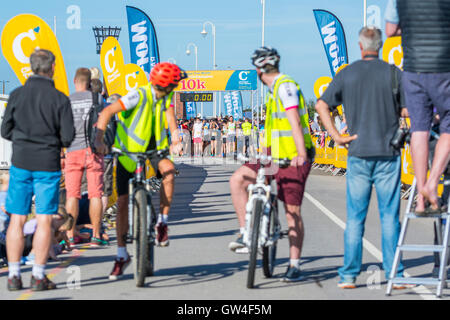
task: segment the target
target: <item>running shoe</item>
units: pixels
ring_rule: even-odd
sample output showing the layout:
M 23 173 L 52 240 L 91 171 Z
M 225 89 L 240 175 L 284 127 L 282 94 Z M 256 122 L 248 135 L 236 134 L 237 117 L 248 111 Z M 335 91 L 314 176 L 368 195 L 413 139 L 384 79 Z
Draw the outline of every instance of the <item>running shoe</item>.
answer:
M 43 291 L 56 289 L 56 284 L 49 280 L 46 275 L 45 275 L 43 279 L 36 279 L 33 275 L 31 278 L 31 290 L 34 291 Z
M 338 283 L 338 287 L 342 289 L 355 289 L 356 287 L 355 280 L 340 280 Z
M 168 228 L 167 224 L 163 223 L 158 223 L 156 226 L 156 245 L 160 247 L 165 247 L 169 246 Z
M 281 280 L 283 282 L 289 283 L 292 282 L 297 282 L 302 280 L 305 278 L 300 269 L 296 267 L 292 266 L 289 266 L 284 276 Z
M 90 247 L 94 247 L 107 246 L 109 243 L 107 241 L 94 237 L 92 237 L 91 240 L 90 244 L 89 242 Z
M 15 291 L 22 290 L 23 288 L 22 281 L 20 277 L 16 276 L 12 277 L 14 278 L 8 278 L 7 285 L 8 292 L 9 291 Z
M 232 251 L 237 252 L 237 250 L 241 249 L 246 248 L 246 246 L 243 240 L 243 234 L 239 234 L 238 238 L 236 240 L 229 243 L 229 249 Z M 247 251 L 248 253 L 248 250 Z
M 109 279 L 112 280 L 116 280 L 120 279 L 123 275 L 123 273 L 128 266 L 131 262 L 131 258 L 129 256 L 126 260 L 122 258 L 118 259 L 115 260 L 115 263 L 112 271 L 109 276 Z

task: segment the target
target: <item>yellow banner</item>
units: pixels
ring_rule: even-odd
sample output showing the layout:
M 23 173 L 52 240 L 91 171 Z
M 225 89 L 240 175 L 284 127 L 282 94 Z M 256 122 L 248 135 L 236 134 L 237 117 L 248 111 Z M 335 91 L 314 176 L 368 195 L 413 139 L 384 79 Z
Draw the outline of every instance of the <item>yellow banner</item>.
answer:
M 317 79 L 314 85 L 314 92 L 317 99 L 319 99 L 326 90 L 331 82 L 332 82 L 332 78 L 330 77 L 325 76 L 318 79 Z
M 102 72 L 103 72 L 105 84 L 109 95 L 115 94 L 119 94 L 122 96 L 126 95 L 129 91 L 135 90 L 148 84 L 148 79 L 141 67 L 135 64 L 129 64 L 125 65 L 123 53 L 122 49 L 117 39 L 113 37 L 108 37 L 104 42 L 102 46 L 100 55 Z
M 187 92 L 197 92 L 220 91 L 257 90 L 257 75 L 255 70 L 204 70 L 202 71 L 186 71 L 188 79 L 181 81 L 179 85 L 174 91 Z
M 21 14 L 9 20 L 2 31 L 1 40 L 2 52 L 21 83 L 24 84 L 29 77 L 33 74 L 31 69 L 29 57 L 36 48 L 45 49 L 50 51 L 54 54 L 56 59 L 55 64 L 55 72 L 54 77 L 55 87 L 66 95 L 69 95 L 69 89 L 65 67 L 60 48 L 56 37 L 52 30 L 45 21 L 35 15 L 27 14 Z
M 115 94 L 119 94 L 123 96 L 126 92 L 124 85 L 124 78 L 123 69 L 125 64 L 122 50 L 120 45 L 117 39 L 113 37 L 108 37 L 104 42 L 102 46 L 100 55 L 102 72 L 103 72 L 105 84 L 109 95 Z
M 128 64 L 124 66 L 123 65 L 124 82 L 125 90 L 128 92 L 138 89 L 140 87 L 144 86 L 148 84 L 148 80 L 146 75 L 142 68 L 135 64 Z
M 396 36 L 398 37 L 391 37 L 386 40 L 383 46 L 382 53 L 382 57 L 385 62 L 396 65 L 398 68 L 403 69 L 403 55 L 404 55 L 402 46 L 401 41 L 401 36 Z

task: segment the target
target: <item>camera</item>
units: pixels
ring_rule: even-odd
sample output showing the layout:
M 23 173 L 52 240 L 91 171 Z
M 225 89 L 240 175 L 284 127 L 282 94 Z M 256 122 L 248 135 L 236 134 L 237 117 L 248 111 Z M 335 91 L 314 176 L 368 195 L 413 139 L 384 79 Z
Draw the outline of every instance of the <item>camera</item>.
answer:
M 392 147 L 393 147 L 398 150 L 399 150 L 404 146 L 405 142 L 408 143 L 409 143 L 410 139 L 410 133 L 409 128 L 401 127 L 396 131 L 396 132 L 390 143 Z

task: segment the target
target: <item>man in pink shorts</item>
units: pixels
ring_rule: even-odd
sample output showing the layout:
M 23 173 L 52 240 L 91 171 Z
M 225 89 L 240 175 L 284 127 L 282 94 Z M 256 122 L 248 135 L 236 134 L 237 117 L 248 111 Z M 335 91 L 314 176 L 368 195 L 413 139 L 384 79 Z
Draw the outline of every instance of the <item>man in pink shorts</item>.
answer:
M 81 198 L 81 192 L 82 176 L 86 169 L 86 174 L 88 189 L 88 196 L 90 201 L 89 212 L 93 230 L 90 246 L 98 246 L 103 244 L 101 237 L 101 222 L 102 208 L 103 182 L 103 155 L 94 154 L 87 143 L 85 128 L 85 120 L 93 103 L 94 94 L 89 90 L 91 79 L 91 73 L 89 69 L 85 68 L 81 68 L 77 70 L 74 81 L 75 87 L 75 91 L 70 97 L 76 131 L 76 135 L 70 147 L 67 149 L 65 165 L 66 201 L 66 210 L 77 220 L 79 212 L 79 201 Z M 73 229 L 68 232 L 68 236 L 72 245 L 82 242 L 74 235 L 76 223 L 75 222 Z M 102 106 L 103 100 L 99 93 L 96 101 Z

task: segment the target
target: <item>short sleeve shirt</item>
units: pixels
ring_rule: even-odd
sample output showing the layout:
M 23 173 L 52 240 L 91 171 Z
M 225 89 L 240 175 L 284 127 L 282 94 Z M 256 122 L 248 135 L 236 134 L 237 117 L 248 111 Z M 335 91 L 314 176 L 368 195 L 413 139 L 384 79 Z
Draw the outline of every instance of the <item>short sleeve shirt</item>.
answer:
M 298 108 L 299 104 L 299 94 L 297 86 L 294 83 L 290 82 L 285 82 L 287 83 L 282 83 L 279 87 L 278 91 L 278 95 L 286 111 L 287 110 L 294 108 Z M 271 88 L 270 89 L 271 92 L 273 92 L 276 81 L 283 75 L 281 74 L 275 78 Z
M 397 10 L 397 1 L 395 0 L 388 0 L 388 1 L 384 17 L 387 22 L 394 24 L 399 24 L 399 18 Z
M 372 157 L 391 157 L 399 153 L 389 144 L 399 127 L 399 110 L 394 103 L 393 97 L 390 65 L 378 59 L 365 61 L 360 59 L 338 73 L 320 99 L 333 109 L 342 104 L 343 106 L 350 135 L 358 135 L 358 138 L 350 143 L 348 155 L 363 158 Z M 401 79 L 401 71 L 397 69 L 399 79 Z

